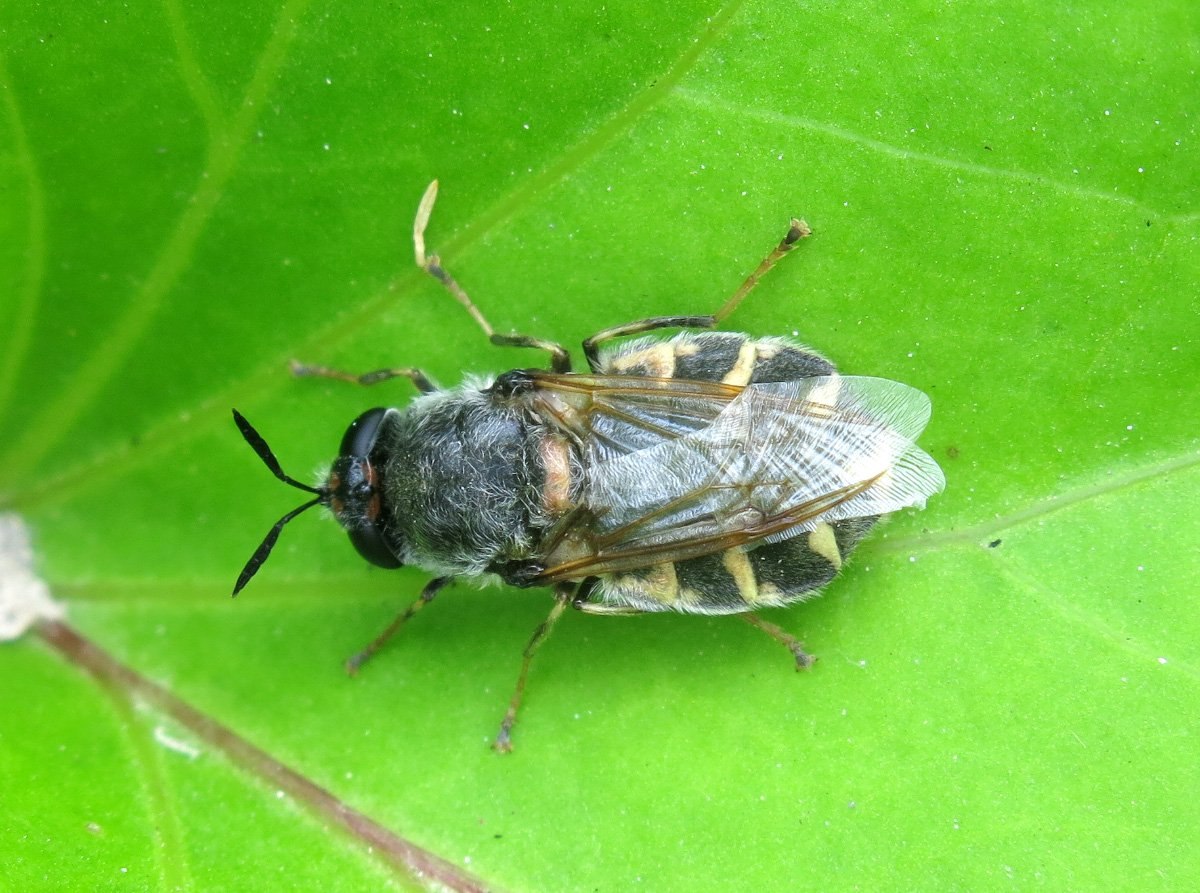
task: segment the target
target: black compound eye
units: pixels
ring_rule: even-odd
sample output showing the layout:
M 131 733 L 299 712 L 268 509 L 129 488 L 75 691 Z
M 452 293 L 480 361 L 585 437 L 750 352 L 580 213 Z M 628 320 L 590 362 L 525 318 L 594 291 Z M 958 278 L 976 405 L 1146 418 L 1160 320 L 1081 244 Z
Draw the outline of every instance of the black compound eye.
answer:
M 385 541 L 381 528 L 376 523 L 349 531 L 349 535 L 352 543 L 362 558 L 374 565 L 385 568 L 397 568 L 403 565 L 388 546 Z
M 343 436 L 340 448 L 340 457 L 367 457 L 373 449 L 379 434 L 381 424 L 390 410 L 380 407 L 366 411 L 353 421 Z
M 388 568 L 400 567 L 402 563 L 388 545 L 384 531 L 386 516 L 383 506 L 383 495 L 371 454 L 375 449 L 384 420 L 392 410 L 376 407 L 365 412 L 352 422 L 342 439 L 339 457 L 335 462 L 331 476 L 332 486 L 330 505 L 335 514 L 346 529 L 355 548 L 364 559 L 377 566 Z

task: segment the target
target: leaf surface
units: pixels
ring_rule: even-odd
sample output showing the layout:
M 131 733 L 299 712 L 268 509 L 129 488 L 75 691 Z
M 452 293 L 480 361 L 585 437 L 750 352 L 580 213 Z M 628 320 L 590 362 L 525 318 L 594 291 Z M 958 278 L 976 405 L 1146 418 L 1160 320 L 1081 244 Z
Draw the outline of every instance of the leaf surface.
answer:
M 6 698 L 0 717 L 0 853 L 12 888 L 265 889 L 443 885 L 508 889 L 1178 889 L 1198 874 L 1196 782 L 1200 626 L 1194 606 L 1200 497 L 1197 124 L 1191 110 L 1200 48 L 1194 5 L 1100 3 L 1069 10 L 1013 1 L 981 10 L 934 4 L 615 4 L 554 10 L 519 4 L 327 6 L 298 0 L 272 8 L 39 4 L 6 11 L 0 69 L 0 506 L 31 524 L 38 562 L 83 646 L 46 631 L 0 650 Z M 410 263 L 411 217 L 431 178 L 443 187 L 427 238 L 496 327 L 575 345 L 598 329 L 650 315 L 712 312 L 798 215 L 816 231 L 726 324 L 750 333 L 796 335 L 852 373 L 900 380 L 931 395 L 935 413 L 921 444 L 942 462 L 949 486 L 927 509 L 886 523 L 819 601 L 770 614 L 822 659 L 802 677 L 762 634 L 729 619 L 565 617 L 537 657 L 511 757 L 489 751 L 527 638 L 551 606 L 546 592 L 451 587 L 353 681 L 340 666 L 418 594 L 424 574 L 366 568 L 336 528 L 307 516 L 286 529 L 272 560 L 235 603 L 227 597 L 238 570 L 274 520 L 300 500 L 264 472 L 228 419 L 234 405 L 255 423 L 290 474 L 308 480 L 361 410 L 410 398 L 404 380 L 368 389 L 287 375 L 289 358 L 355 370 L 418 365 L 440 382 L 545 363 L 542 354 L 490 347 L 467 315 Z M 398 867 L 420 851 L 434 860 L 417 880 Z

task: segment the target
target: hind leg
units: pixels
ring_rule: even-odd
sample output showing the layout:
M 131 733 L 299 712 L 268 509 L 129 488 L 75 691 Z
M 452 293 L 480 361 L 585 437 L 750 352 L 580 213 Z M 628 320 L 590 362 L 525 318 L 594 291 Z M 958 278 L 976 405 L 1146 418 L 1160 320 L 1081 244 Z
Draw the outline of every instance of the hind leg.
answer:
M 776 263 L 795 247 L 799 240 L 811 234 L 811 229 L 802 221 L 793 219 L 786 235 L 743 282 L 739 288 L 715 314 L 699 316 L 673 316 L 655 317 L 608 328 L 590 337 L 583 342 L 583 351 L 592 372 L 601 372 L 600 346 L 610 340 L 662 328 L 672 327 L 709 329 L 714 327 L 734 311 L 737 307 L 756 286 L 762 277 L 774 267 Z

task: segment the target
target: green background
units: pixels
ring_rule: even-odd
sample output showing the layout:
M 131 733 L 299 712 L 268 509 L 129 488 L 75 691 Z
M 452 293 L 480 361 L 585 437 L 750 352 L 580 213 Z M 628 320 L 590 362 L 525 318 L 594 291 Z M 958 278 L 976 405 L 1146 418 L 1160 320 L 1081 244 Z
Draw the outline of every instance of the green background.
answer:
M 23 516 L 34 532 L 38 565 L 81 635 L 170 694 L 155 698 L 132 676 L 90 676 L 89 662 L 34 635 L 0 649 L 0 889 L 353 889 L 420 884 L 270 775 L 269 758 L 234 761 L 207 727 L 172 714 L 172 695 L 412 843 L 492 887 L 514 890 L 1186 889 L 1200 874 L 1198 532 L 1200 185 L 1195 73 L 1200 63 L 1200 12 L 1194 3 L 628 3 L 554 9 L 542 4 L 209 4 L 203 13 L 169 2 L 9 5 L 0 18 L 0 505 Z M 537 659 L 511 757 L 489 751 L 526 639 L 550 606 L 546 591 L 450 589 L 357 679 L 340 666 L 418 592 L 425 574 L 366 568 L 335 526 L 309 515 L 288 529 L 267 568 L 235 603 L 227 596 L 236 573 L 271 523 L 301 496 L 273 481 L 232 428 L 231 405 L 257 424 L 292 474 L 308 480 L 358 411 L 411 394 L 403 380 L 372 391 L 288 376 L 290 357 L 360 370 L 414 364 L 444 383 L 543 359 L 487 345 L 469 318 L 411 264 L 410 218 L 430 179 L 443 186 L 428 238 L 496 326 L 570 343 L 634 317 L 714 310 L 798 214 L 817 232 L 726 324 L 756 334 L 796 334 L 853 373 L 897 378 L 932 395 L 935 416 L 922 441 L 947 471 L 946 494 L 882 527 L 821 600 L 770 614 L 822 659 L 802 677 L 762 634 L 730 619 L 565 617 Z

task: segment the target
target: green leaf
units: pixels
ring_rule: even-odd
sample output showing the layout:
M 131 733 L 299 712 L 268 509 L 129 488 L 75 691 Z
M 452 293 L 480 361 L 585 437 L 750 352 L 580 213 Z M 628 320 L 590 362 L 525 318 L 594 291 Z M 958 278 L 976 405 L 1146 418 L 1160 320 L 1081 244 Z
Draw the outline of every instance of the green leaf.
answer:
M 1193 3 L 957 5 L 609 3 L 592 8 L 486 4 L 230 5 L 199 12 L 172 0 L 164 5 L 28 4 L 5 11 L 0 75 L 0 507 L 32 525 L 38 566 L 69 618 L 0 651 L 5 693 L 0 719 L 0 854 L 11 889 L 361 889 L 385 884 L 556 890 L 1045 889 L 1183 889 L 1200 871 L 1196 785 L 1200 624 L 1194 606 L 1200 490 L 1198 136 L 1193 110 L 1200 20 Z M 369 389 L 288 375 L 289 358 L 360 371 L 411 364 L 442 381 L 545 362 L 544 354 L 490 347 L 470 318 L 410 262 L 411 218 L 432 178 L 442 183 L 428 241 L 496 327 L 572 344 L 631 318 L 715 310 L 798 214 L 816 231 L 726 324 L 755 334 L 796 334 L 853 373 L 896 378 L 931 394 L 935 417 L 922 442 L 947 470 L 946 493 L 881 528 L 819 601 L 769 614 L 822 659 L 801 677 L 762 634 L 726 618 L 565 616 L 535 661 L 511 757 L 489 750 L 529 635 L 551 607 L 547 592 L 451 587 L 357 678 L 341 665 L 419 593 L 426 574 L 366 568 L 335 527 L 306 516 L 287 528 L 269 564 L 235 603 L 227 597 L 239 569 L 274 520 L 299 500 L 262 469 L 229 420 L 235 405 L 263 432 L 288 472 L 306 480 L 359 411 L 409 399 L 404 380 Z

